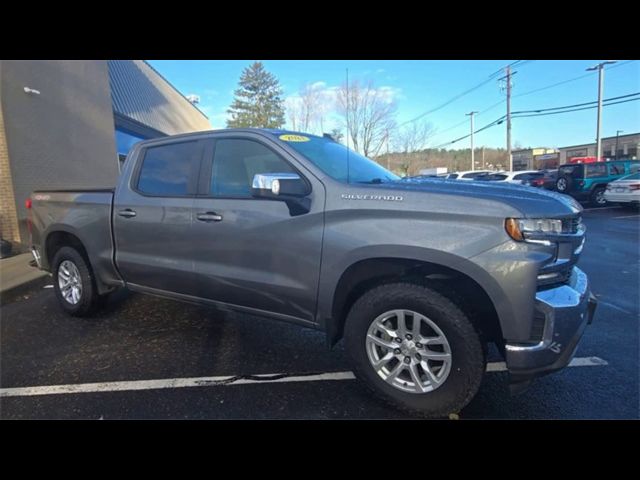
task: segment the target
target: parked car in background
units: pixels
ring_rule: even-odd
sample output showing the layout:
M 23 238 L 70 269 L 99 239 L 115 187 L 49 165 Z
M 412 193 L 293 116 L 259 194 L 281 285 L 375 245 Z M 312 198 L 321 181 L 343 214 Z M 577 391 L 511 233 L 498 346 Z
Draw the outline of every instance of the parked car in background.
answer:
M 494 172 L 487 170 L 477 170 L 473 171 L 467 171 L 453 172 L 449 174 L 444 178 L 448 179 L 469 180 L 472 180 L 479 176 L 489 174 Z
M 548 190 L 555 190 L 555 185 L 557 178 L 558 170 L 540 170 L 541 175 L 534 176 L 529 179 L 524 181 L 524 184 L 534 187 L 547 189 Z
M 604 194 L 608 183 L 621 178 L 637 171 L 640 161 L 636 160 L 618 160 L 616 161 L 587 163 L 579 164 L 564 164 L 559 167 L 556 182 L 556 189 L 558 192 L 570 195 L 576 199 L 582 201 L 588 201 L 597 206 L 602 206 L 606 204 Z
M 544 173 L 537 171 L 521 171 L 511 172 L 505 171 L 507 172 L 497 172 L 479 176 L 474 179 L 481 181 L 489 181 L 504 182 L 513 184 L 522 185 L 534 178 L 542 177 Z
M 635 173 L 621 178 L 608 184 L 604 196 L 606 202 L 620 204 L 625 206 L 640 207 L 640 173 Z

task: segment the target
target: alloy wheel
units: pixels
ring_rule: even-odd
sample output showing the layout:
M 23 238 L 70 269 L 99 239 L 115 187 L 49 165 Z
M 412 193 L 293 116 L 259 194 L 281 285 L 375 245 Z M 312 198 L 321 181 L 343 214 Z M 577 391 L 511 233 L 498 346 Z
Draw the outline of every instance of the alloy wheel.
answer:
M 443 385 L 451 370 L 452 357 L 449 343 L 443 332 L 431 319 L 415 311 L 400 309 L 385 312 L 374 319 L 368 330 L 366 340 L 366 351 L 371 365 L 379 376 L 387 383 L 404 392 L 420 394 L 428 393 Z
M 58 266 L 58 285 L 62 296 L 69 304 L 76 305 L 81 300 L 82 292 L 82 283 L 79 271 L 76 265 L 71 260 L 65 260 Z

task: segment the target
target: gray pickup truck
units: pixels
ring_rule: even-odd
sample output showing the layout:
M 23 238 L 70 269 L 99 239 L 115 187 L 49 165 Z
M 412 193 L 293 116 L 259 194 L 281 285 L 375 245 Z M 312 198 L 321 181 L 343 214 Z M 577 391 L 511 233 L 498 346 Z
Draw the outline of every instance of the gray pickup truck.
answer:
M 568 196 L 520 186 L 438 179 L 404 180 L 327 136 L 323 137 L 281 130 L 235 129 L 180 135 L 141 142 L 130 151 L 115 190 L 34 191 L 31 198 L 32 252 L 39 267 L 53 274 L 55 294 L 64 310 L 75 316 L 89 315 L 106 295 L 118 288 L 288 321 L 324 331 L 331 347 L 343 337 L 355 373 L 376 395 L 402 409 L 430 417 L 446 416 L 463 408 L 477 393 L 486 368 L 488 346 L 492 342 L 505 359 L 513 391 L 521 391 L 536 377 L 565 367 L 571 359 L 587 324 L 592 320 L 596 304 L 585 274 L 575 266 L 585 243 L 585 228 L 581 221 L 581 206 Z

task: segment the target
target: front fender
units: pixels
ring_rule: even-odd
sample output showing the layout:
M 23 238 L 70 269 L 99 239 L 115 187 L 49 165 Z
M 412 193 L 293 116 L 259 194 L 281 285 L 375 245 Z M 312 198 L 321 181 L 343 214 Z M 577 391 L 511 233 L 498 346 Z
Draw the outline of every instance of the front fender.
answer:
M 393 244 L 363 246 L 352 251 L 333 262 L 324 264 L 321 273 L 318 301 L 317 320 L 320 328 L 329 332 L 335 327 L 331 323 L 340 319 L 332 318 L 333 303 L 337 293 L 337 286 L 342 276 L 350 267 L 363 260 L 388 258 L 426 262 L 454 270 L 470 278 L 482 287 L 494 306 L 505 336 L 509 330 L 509 319 L 513 318 L 514 312 L 503 288 L 490 274 L 487 270 L 471 260 L 450 253 L 428 248 Z

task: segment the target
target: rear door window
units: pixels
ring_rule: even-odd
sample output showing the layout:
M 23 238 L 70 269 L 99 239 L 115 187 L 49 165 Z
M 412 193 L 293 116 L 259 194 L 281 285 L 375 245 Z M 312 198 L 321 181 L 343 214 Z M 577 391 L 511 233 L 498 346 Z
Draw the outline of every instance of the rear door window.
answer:
M 142 164 L 140 168 L 136 187 L 139 192 L 146 195 L 171 197 L 188 196 L 194 193 L 197 174 L 201 157 L 201 144 L 196 141 L 189 141 L 148 147 L 145 150 Z
M 591 164 L 586 164 L 586 178 L 602 177 L 607 176 L 607 165 L 603 163 L 595 163 Z

